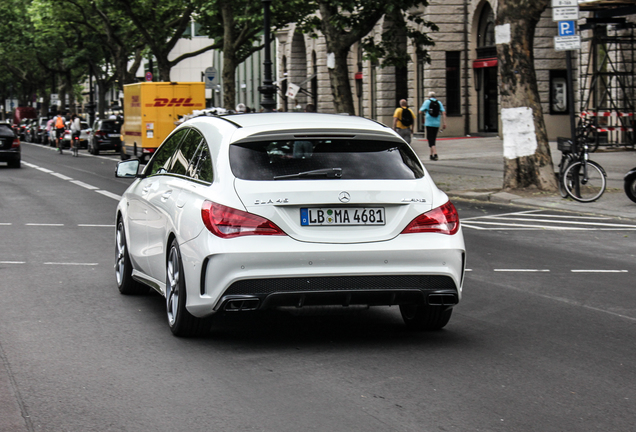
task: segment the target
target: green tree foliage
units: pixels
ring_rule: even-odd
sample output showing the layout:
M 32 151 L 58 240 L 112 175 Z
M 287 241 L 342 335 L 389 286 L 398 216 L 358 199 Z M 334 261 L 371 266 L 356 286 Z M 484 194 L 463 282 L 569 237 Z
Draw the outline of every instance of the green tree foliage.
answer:
M 198 55 L 221 46 L 217 41 L 197 50 L 183 54 L 171 60 L 169 56 L 179 40 L 190 25 L 194 14 L 200 10 L 206 0 L 111 0 L 113 4 L 130 18 L 147 47 L 156 59 L 160 81 L 170 81 L 170 72 L 172 67 L 184 60 Z
M 404 33 L 414 45 L 419 58 L 429 59 L 425 47 L 434 44 L 423 29 L 437 30 L 437 26 L 424 20 L 418 15 L 406 12 L 415 8 L 429 5 L 426 0 L 311 0 L 312 4 L 317 13 L 302 20 L 300 28 L 306 31 L 320 31 L 325 38 L 328 52 L 334 55 L 335 67 L 329 70 L 330 81 L 336 112 L 355 114 L 352 92 L 350 84 L 347 57 L 354 43 L 360 42 L 367 59 L 377 60 L 382 59 L 381 65 L 403 67 L 411 60 L 406 50 L 397 43 L 396 36 Z M 367 36 L 383 16 L 388 23 L 379 43 Z
M 46 77 L 41 76 L 36 58 L 37 50 L 33 24 L 29 19 L 25 19 L 28 15 L 28 10 L 31 2 L 20 0 L 4 0 L 3 5 L 3 11 L 0 17 L 0 92 L 3 103 L 6 98 L 16 98 L 20 105 L 26 105 L 41 83 Z
M 256 51 L 260 50 L 264 47 L 260 42 L 263 29 L 263 5 L 261 1 L 245 0 L 211 0 L 204 3 L 196 20 L 202 25 L 202 31 L 216 41 L 223 53 L 223 67 L 222 71 L 224 96 L 223 104 L 226 109 L 234 109 L 236 98 L 235 72 L 237 67 Z M 290 23 L 303 18 L 315 10 L 309 2 L 297 0 L 275 0 L 271 6 L 271 24 L 274 31 Z
M 124 84 L 136 82 L 135 75 L 140 66 L 145 48 L 145 44 L 136 27 L 125 13 L 112 6 L 112 2 L 108 0 L 53 0 L 57 8 L 69 10 L 68 21 L 69 25 L 82 28 L 87 37 L 80 45 L 90 47 L 86 57 L 87 66 L 95 78 L 99 95 L 99 101 L 98 112 L 102 118 L 105 113 L 106 93 L 113 86 L 121 90 Z

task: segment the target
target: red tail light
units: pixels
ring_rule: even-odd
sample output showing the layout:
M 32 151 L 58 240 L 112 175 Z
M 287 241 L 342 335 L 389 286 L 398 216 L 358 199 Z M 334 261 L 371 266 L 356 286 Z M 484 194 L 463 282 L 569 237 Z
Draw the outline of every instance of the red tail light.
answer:
M 204 201 L 201 211 L 203 221 L 208 230 L 218 237 L 225 238 L 230 238 L 249 235 L 286 235 L 283 231 L 271 221 L 256 215 L 208 201 Z
M 104 137 L 105 135 L 106 134 L 102 131 L 96 131 L 95 134 L 96 137 Z
M 12 143 L 12 148 L 16 148 L 20 147 L 20 142 L 19 138 L 15 137 Z
M 459 217 L 455 206 L 449 201 L 441 206 L 424 213 L 417 217 L 403 230 L 402 234 L 411 233 L 433 232 L 451 235 L 455 234 L 459 228 Z

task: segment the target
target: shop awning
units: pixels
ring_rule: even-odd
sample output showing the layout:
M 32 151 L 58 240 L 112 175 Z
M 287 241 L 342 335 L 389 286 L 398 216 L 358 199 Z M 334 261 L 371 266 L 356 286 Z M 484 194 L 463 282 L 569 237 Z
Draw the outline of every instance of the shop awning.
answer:
M 473 61 L 473 68 L 476 69 L 481 68 L 496 67 L 497 65 L 497 58 L 484 58 L 482 59 L 477 59 Z

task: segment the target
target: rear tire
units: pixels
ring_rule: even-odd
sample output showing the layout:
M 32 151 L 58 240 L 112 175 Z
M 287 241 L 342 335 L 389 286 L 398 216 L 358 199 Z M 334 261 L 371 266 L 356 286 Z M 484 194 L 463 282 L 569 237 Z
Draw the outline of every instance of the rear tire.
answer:
M 128 295 L 138 295 L 147 293 L 149 289 L 148 287 L 134 280 L 132 276 L 132 264 L 127 250 L 127 246 L 123 221 L 118 222 L 116 233 L 116 258 L 115 269 L 118 288 L 121 294 Z
M 171 243 L 166 266 L 166 304 L 168 323 L 171 330 L 174 335 L 180 337 L 193 337 L 203 335 L 209 331 L 211 322 L 210 318 L 196 318 L 187 311 L 186 307 L 187 294 L 182 261 L 178 244 L 175 238 Z
M 400 305 L 400 311 L 405 324 L 406 324 L 409 329 L 419 331 L 429 331 L 442 329 L 449 321 L 452 314 L 452 308 L 448 308 L 447 306 L 432 306 L 424 304 L 412 305 L 414 304 L 409 304 L 405 305 Z
M 8 161 L 8 167 L 13 168 L 21 168 L 21 159 L 13 159 L 15 160 Z

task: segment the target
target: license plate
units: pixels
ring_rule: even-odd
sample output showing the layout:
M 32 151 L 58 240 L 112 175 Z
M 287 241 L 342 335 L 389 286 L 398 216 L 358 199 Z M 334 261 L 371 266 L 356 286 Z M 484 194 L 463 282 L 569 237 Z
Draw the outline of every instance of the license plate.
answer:
M 109 134 L 108 136 L 111 138 L 116 138 L 120 136 L 120 134 Z
M 349 207 L 345 208 L 301 208 L 301 226 L 322 226 L 326 225 L 337 226 L 374 225 L 385 225 L 385 210 L 381 207 Z

